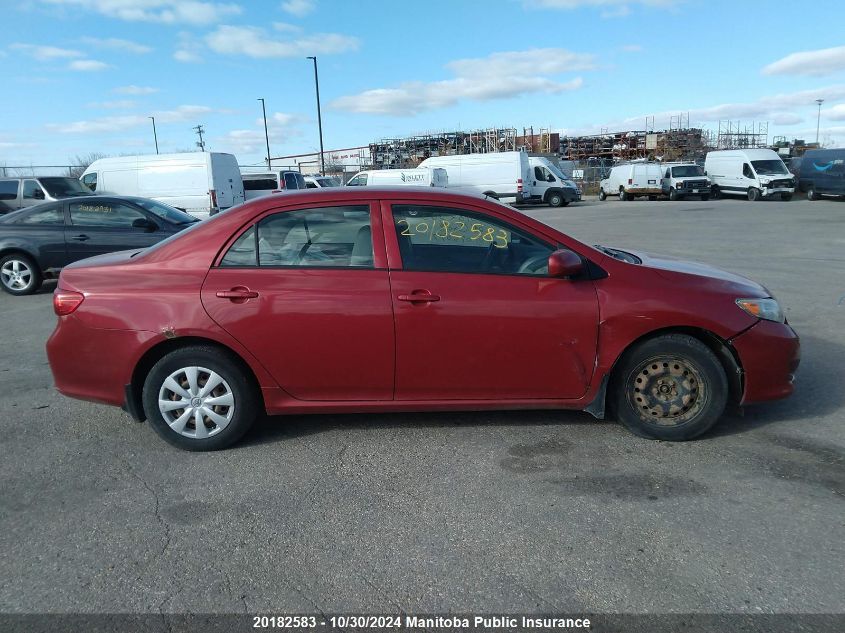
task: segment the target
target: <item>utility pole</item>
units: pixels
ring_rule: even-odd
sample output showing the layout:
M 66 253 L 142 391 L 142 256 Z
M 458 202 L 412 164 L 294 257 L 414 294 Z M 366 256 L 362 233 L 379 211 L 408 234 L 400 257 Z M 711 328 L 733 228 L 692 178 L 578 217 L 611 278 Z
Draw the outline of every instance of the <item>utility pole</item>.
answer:
M 152 116 L 149 117 L 152 121 L 152 126 L 153 130 L 156 153 L 157 154 L 159 154 L 159 150 L 157 141 L 157 137 L 155 123 L 155 118 Z
M 318 123 L 320 146 L 320 155 L 321 175 L 325 175 L 324 154 L 323 137 L 322 130 L 321 115 L 320 98 L 318 77 L 317 62 L 316 56 L 310 56 L 306 58 L 313 61 L 316 95 L 317 103 Z
M 269 137 L 267 123 L 265 104 L 264 98 L 258 98 L 262 105 L 262 109 L 264 126 L 266 146 L 266 152 L 267 150 L 266 158 L 268 169 L 271 167 L 271 163 L 269 143 Z
M 199 140 L 196 144 L 200 149 L 200 151 L 205 152 L 205 144 L 202 137 L 204 130 L 202 124 L 199 124 L 192 129 L 199 135 Z
M 822 104 L 824 101 L 824 99 L 815 99 L 816 103 L 818 104 L 817 125 L 816 144 L 819 145 L 819 137 L 820 117 L 820 112 Z

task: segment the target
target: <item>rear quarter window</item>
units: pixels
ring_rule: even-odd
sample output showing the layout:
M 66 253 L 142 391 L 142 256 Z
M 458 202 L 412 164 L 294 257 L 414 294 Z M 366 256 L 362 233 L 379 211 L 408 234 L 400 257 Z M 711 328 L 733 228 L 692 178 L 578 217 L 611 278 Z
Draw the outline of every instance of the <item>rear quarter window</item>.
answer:
M 7 180 L 3 181 L 0 181 L 0 201 L 5 200 L 15 200 L 17 196 L 19 184 L 19 180 Z

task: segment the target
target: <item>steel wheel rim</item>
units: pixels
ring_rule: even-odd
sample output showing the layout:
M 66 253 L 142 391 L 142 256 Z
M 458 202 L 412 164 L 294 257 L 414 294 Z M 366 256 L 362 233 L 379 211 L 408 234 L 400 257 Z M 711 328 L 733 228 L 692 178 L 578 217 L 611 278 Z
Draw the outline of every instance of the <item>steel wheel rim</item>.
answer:
M 629 401 L 644 421 L 660 426 L 680 426 L 694 419 L 704 407 L 709 397 L 708 390 L 700 369 L 687 359 L 663 355 L 654 357 L 643 362 L 630 374 L 626 391 Z
M 33 276 L 33 272 L 26 262 L 18 259 L 13 259 L 5 262 L 0 270 L 0 278 L 6 287 L 13 290 L 25 290 L 32 282 Z
M 217 373 L 209 369 L 196 366 L 191 366 L 178 369 L 169 375 L 163 382 L 159 392 L 158 401 L 159 410 L 164 420 L 174 432 L 192 439 L 204 439 L 220 433 L 230 424 L 235 412 L 235 404 L 234 395 L 228 383 Z

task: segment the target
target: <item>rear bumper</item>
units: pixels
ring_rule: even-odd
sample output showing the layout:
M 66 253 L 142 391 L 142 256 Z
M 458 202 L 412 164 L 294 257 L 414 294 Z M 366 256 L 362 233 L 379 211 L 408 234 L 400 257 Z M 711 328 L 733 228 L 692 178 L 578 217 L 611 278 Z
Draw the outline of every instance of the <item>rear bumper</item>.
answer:
M 762 320 L 730 341 L 740 358 L 744 375 L 744 387 L 740 405 L 783 398 L 789 396 L 794 390 L 795 373 L 800 362 L 800 343 L 799 336 L 789 325 Z
M 629 195 L 635 196 L 652 195 L 662 195 L 663 192 L 662 187 L 658 186 L 657 187 L 641 188 L 637 188 L 631 187 L 624 190 Z

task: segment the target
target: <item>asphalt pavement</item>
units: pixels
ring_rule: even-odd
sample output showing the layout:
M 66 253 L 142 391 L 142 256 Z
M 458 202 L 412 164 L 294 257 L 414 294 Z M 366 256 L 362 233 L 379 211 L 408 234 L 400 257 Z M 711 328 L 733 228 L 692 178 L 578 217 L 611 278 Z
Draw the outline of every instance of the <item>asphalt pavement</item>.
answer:
M 52 283 L 30 298 L 0 294 L 0 570 L 0 612 L 173 613 L 339 612 L 704 613 L 844 613 L 845 603 L 845 201 L 587 201 L 564 208 L 529 208 L 524 211 L 584 241 L 703 261 L 759 280 L 784 304 L 788 319 L 802 337 L 803 356 L 794 397 L 729 414 L 711 434 L 686 444 L 638 439 L 619 426 L 578 412 L 526 412 L 293 416 L 263 419 L 241 444 L 220 453 L 185 453 L 170 446 L 118 409 L 64 398 L 54 391 L 43 346 L 56 321 L 51 308 Z

